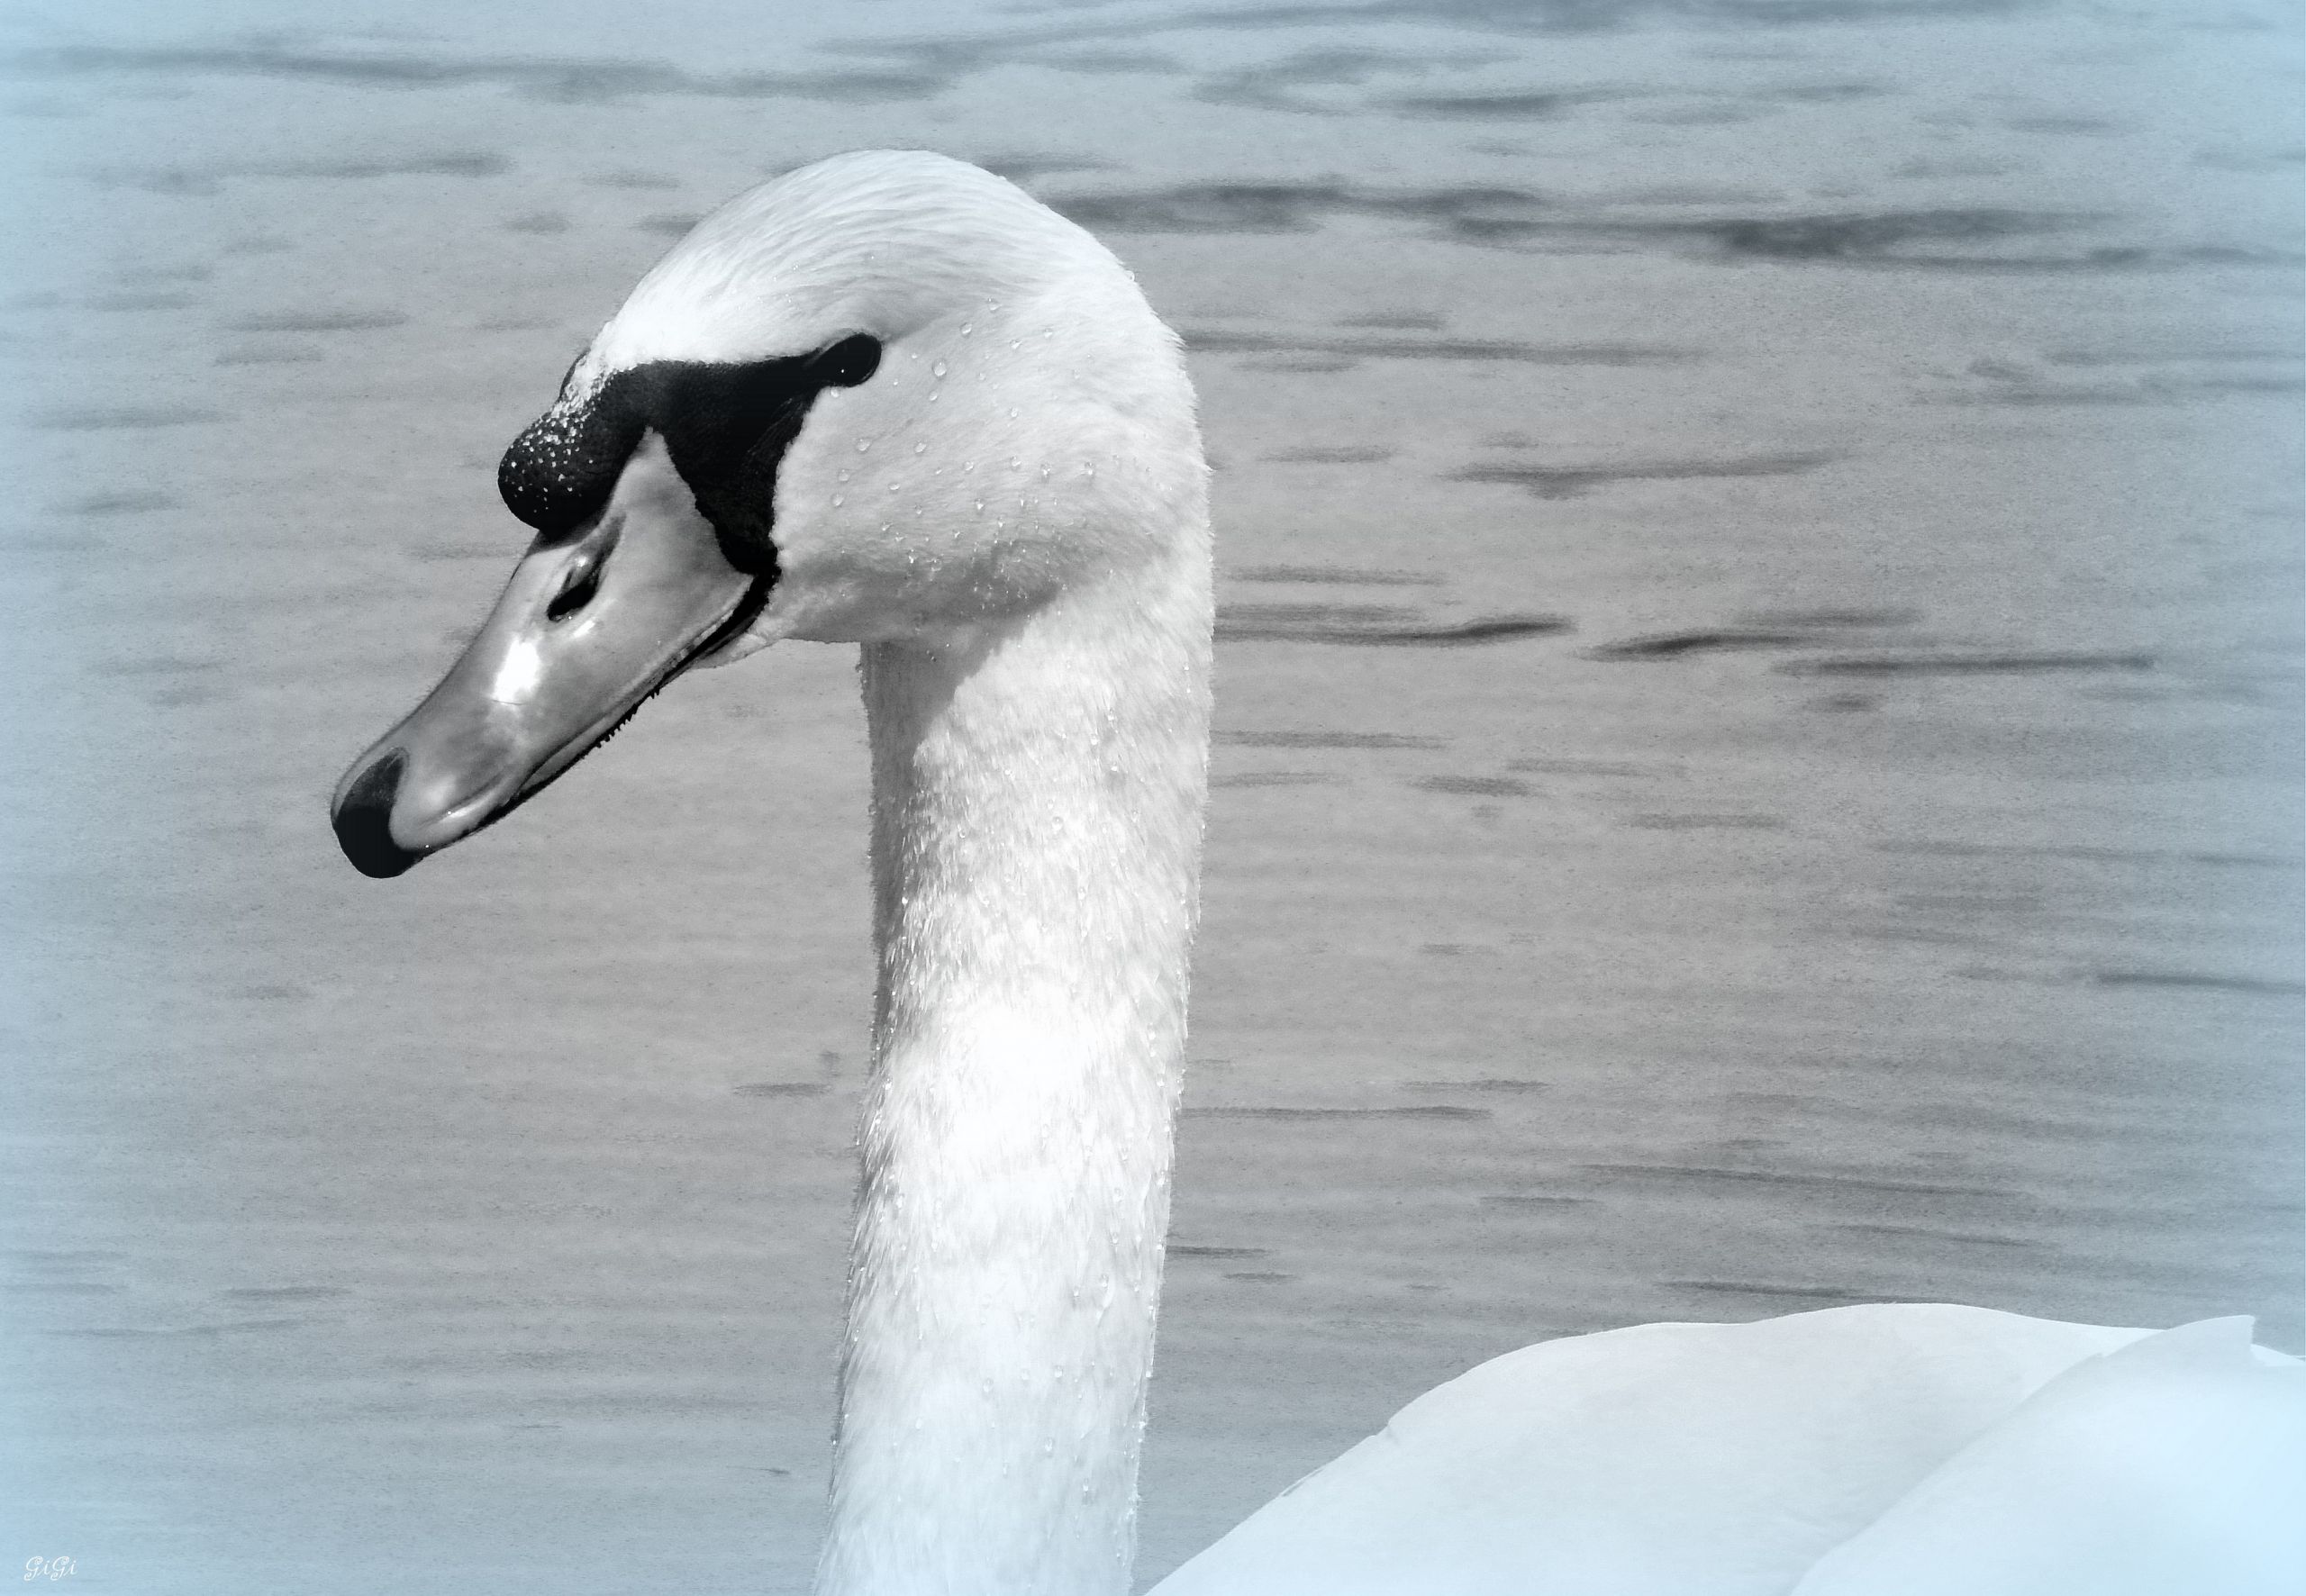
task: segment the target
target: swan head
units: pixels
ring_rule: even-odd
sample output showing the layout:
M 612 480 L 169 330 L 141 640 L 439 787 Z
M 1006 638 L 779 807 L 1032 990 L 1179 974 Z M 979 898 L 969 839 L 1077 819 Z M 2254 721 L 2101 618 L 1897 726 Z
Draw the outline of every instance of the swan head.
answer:
M 386 877 L 510 812 L 604 739 L 651 694 L 692 666 L 726 663 L 776 640 L 954 642 L 1166 556 L 1203 519 L 1204 468 L 1179 348 L 1119 262 L 1089 235 L 989 172 L 931 153 L 864 152 L 822 160 L 740 195 L 704 219 L 649 273 L 567 373 L 557 402 L 511 446 L 499 471 L 505 504 L 536 533 L 488 619 L 430 696 L 354 762 L 336 790 L 331 813 L 343 851 L 364 874 Z

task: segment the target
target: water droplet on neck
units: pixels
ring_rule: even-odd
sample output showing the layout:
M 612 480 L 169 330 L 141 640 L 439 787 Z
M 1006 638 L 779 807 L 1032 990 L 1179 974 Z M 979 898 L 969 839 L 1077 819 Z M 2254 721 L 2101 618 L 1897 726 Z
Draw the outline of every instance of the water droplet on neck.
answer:
M 860 439 L 856 445 L 857 452 L 861 453 L 868 451 L 871 446 L 871 440 L 867 439 Z
M 919 455 L 925 452 L 926 447 L 925 441 L 918 441 L 913 447 L 914 454 Z
M 959 329 L 960 337 L 969 337 L 973 331 L 973 323 L 964 322 Z
M 941 378 L 947 375 L 948 367 L 946 362 L 940 360 L 933 363 L 931 368 L 933 376 Z
M 831 496 L 831 503 L 832 506 L 839 507 L 844 504 L 845 499 L 843 495 L 837 494 Z

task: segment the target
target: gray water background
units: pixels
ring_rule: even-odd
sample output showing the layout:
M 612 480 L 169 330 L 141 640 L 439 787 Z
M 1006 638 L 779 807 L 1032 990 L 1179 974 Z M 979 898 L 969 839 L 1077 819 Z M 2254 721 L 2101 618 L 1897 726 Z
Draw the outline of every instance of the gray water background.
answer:
M 4 663 L 0 1038 L 0 1555 L 76 1557 L 72 1588 L 141 1593 L 799 1591 L 818 1535 L 867 1002 L 863 747 L 850 650 L 799 645 L 686 681 L 519 818 L 391 884 L 355 876 L 326 832 L 324 799 L 345 762 L 430 685 L 525 541 L 493 494 L 495 459 L 647 263 L 711 204 L 793 163 L 854 146 L 929 146 L 996 166 L 1108 238 L 1189 342 L 1214 459 L 1223 575 L 1216 772 L 1173 1245 L 1144 1484 L 1144 1575 L 1156 1576 L 1433 1383 L 1530 1339 L 1656 1319 L 1729 1319 L 1911 1297 L 2144 1326 L 2239 1310 L 2295 1350 L 2301 1317 L 2301 11 L 2291 4 L 1253 3 L 1197 5 L 332 8 L 286 4 L 13 8 L 0 23 Z

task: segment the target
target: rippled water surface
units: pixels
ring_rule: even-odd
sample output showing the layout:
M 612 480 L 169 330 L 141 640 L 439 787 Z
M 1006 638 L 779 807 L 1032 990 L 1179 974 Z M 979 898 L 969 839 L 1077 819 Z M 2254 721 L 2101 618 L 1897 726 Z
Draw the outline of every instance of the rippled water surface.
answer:
M 334 777 L 440 670 L 525 540 L 494 497 L 494 461 L 640 269 L 719 198 L 802 159 L 858 145 L 931 146 L 994 166 L 1112 241 L 1188 341 L 1217 468 L 1222 575 L 1216 791 L 1140 1562 L 1155 1576 L 1435 1381 L 1531 1338 L 1652 1319 L 1741 1319 L 1853 1301 L 1946 1298 L 2107 1323 L 2255 1311 L 2273 1344 L 2301 1344 L 2300 11 L 2285 0 L 2113 8 L 2005 0 L 868 5 L 800 19 L 742 6 L 332 9 L 249 2 L 0 23 L 5 286 L 5 997 L 0 1220 L 0 1554 L 77 1558 L 74 1588 L 135 1592 L 801 1590 L 818 1534 L 867 999 L 861 724 L 849 651 L 798 644 L 681 685 L 518 819 L 388 887 L 344 867 L 322 814 Z

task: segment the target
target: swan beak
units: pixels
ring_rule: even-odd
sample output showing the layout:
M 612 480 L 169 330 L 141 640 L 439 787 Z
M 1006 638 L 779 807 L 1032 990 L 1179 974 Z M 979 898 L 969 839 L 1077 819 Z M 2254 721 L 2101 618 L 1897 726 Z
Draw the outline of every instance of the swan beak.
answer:
M 508 812 L 610 735 L 644 700 L 755 613 L 775 576 L 740 572 L 725 558 L 713 525 L 701 514 L 660 438 L 649 433 L 634 450 L 602 513 L 564 536 L 542 535 L 520 563 L 490 616 L 433 692 L 353 764 L 338 785 L 331 809 L 337 838 L 349 860 L 366 875 L 386 878 Z

